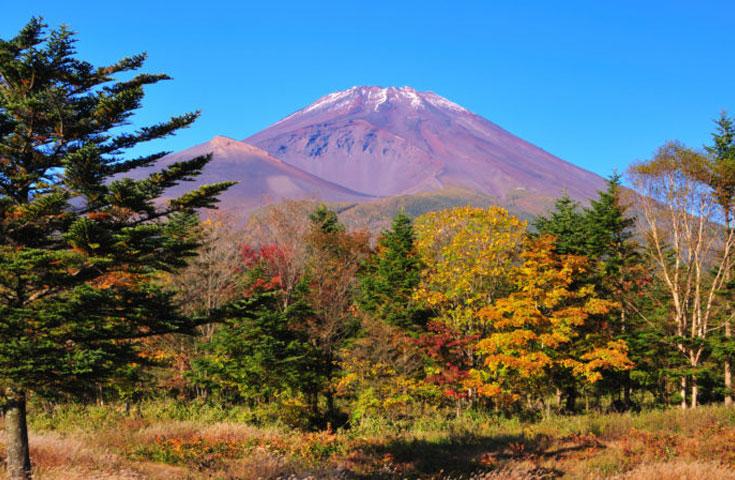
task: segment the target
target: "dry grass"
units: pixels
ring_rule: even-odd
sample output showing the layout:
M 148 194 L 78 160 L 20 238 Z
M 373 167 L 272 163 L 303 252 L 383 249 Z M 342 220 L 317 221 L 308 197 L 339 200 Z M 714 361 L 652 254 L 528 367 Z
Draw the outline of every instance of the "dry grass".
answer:
M 612 480 L 726 480 L 735 480 L 735 472 L 729 467 L 715 463 L 708 463 L 698 462 L 688 463 L 677 461 L 641 465 L 626 473 L 621 475 L 614 476 Z
M 36 480 L 108 479 L 113 480 L 151 479 L 156 480 L 344 478 L 378 479 L 407 478 L 489 480 L 604 479 L 635 480 L 714 479 L 735 480 L 735 409 L 703 408 L 696 412 L 650 412 L 639 415 L 596 415 L 552 419 L 533 424 L 487 418 L 444 420 L 399 429 L 384 425 L 341 432 L 301 432 L 276 428 L 259 428 L 236 422 L 166 420 L 159 417 L 138 419 L 124 418 L 91 425 L 80 418 L 73 422 L 66 419 L 63 428 L 51 422 L 31 432 L 31 446 Z

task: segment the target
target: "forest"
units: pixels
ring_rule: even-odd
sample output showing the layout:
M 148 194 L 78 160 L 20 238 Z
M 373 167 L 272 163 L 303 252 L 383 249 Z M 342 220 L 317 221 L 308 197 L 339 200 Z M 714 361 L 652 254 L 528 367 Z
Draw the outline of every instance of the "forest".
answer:
M 222 475 L 222 459 L 243 457 L 256 446 L 231 432 L 210 443 L 202 432 L 221 422 L 301 436 L 282 441 L 281 458 L 298 445 L 308 471 L 315 472 L 329 459 L 352 457 L 340 438 L 364 431 L 406 433 L 434 421 L 463 450 L 477 447 L 482 430 L 504 424 L 515 433 L 482 445 L 518 458 L 548 450 L 556 437 L 524 430 L 547 425 L 593 451 L 604 432 L 589 425 L 573 430 L 580 418 L 600 419 L 601 424 L 646 422 L 645 412 L 663 422 L 684 422 L 685 410 L 697 409 L 725 435 L 733 435 L 733 260 L 735 239 L 735 123 L 725 112 L 715 121 L 710 141 L 699 149 L 672 141 L 609 182 L 587 205 L 563 195 L 546 214 L 526 222 L 499 207 L 458 207 L 412 217 L 400 212 L 381 233 L 350 229 L 339 218 L 341 206 L 293 200 L 267 206 L 243 221 L 213 207 L 228 183 L 205 185 L 178 198 L 162 200 L 167 189 L 198 175 L 211 156 L 179 162 L 138 181 L 124 175 L 132 169 L 152 165 L 167 152 L 128 158 L 124 153 L 138 144 L 166 137 L 196 121 L 196 111 L 138 129 L 124 128 L 143 100 L 144 87 L 169 79 L 166 75 L 139 73 L 146 56 L 133 56 L 99 68 L 76 58 L 73 33 L 64 28 L 50 31 L 36 18 L 13 38 L 0 42 L 0 378 L 6 438 L 1 451 L 10 479 L 31 477 L 34 432 L 64 431 L 64 422 L 133 431 L 164 419 L 212 421 L 197 431 L 151 434 L 148 443 L 117 445 L 124 458 L 187 466 L 207 478 L 268 477 L 270 473 Z M 411 470 L 364 469 L 362 479 L 410 475 L 438 478 L 447 466 L 423 468 L 414 458 Z M 636 433 L 648 449 L 667 451 L 667 443 L 638 425 Z M 456 463 L 490 472 L 501 463 L 478 452 L 478 459 Z M 416 440 L 402 450 L 447 457 Z M 556 478 L 554 471 L 538 467 L 526 476 L 481 478 Z M 400 452 L 373 448 L 386 464 L 399 463 Z

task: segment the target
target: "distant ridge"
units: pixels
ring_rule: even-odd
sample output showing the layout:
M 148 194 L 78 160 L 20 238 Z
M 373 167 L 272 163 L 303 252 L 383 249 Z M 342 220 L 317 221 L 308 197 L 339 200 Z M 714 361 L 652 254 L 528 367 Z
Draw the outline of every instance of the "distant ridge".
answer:
M 284 162 L 255 146 L 223 136 L 216 136 L 209 141 L 167 156 L 160 160 L 155 167 L 135 170 L 134 176 L 141 177 L 149 172 L 173 163 L 209 153 L 213 153 L 213 159 L 204 169 L 203 173 L 197 177 L 195 182 L 186 182 L 166 192 L 166 197 L 175 197 L 199 185 L 227 180 L 239 182 L 221 196 L 221 207 L 238 212 L 247 212 L 267 204 L 287 199 L 317 199 L 329 202 L 356 202 L 370 200 L 371 196 L 361 194 L 319 178 Z

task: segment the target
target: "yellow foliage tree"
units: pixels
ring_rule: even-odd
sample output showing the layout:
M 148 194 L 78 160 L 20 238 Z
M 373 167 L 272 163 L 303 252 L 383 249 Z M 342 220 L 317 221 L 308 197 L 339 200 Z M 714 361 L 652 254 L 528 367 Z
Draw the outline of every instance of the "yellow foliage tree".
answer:
M 526 223 L 499 207 L 477 208 L 467 206 L 428 213 L 416 219 L 417 249 L 426 267 L 415 296 L 436 311 L 438 320 L 445 322 L 462 333 L 483 333 L 484 325 L 478 311 L 493 302 L 496 297 L 507 295 L 512 273 L 518 262 L 526 232 Z
M 539 393 L 553 384 L 560 374 L 565 374 L 575 381 L 589 384 L 598 381 L 605 370 L 623 370 L 632 368 L 625 342 L 612 340 L 606 334 L 604 315 L 619 306 L 614 302 L 597 297 L 593 285 L 580 283 L 588 262 L 583 256 L 561 255 L 554 252 L 554 237 L 548 236 L 528 240 L 527 247 L 522 253 L 523 264 L 517 268 L 514 277 L 515 291 L 480 310 L 478 314 L 490 331 L 477 344 L 477 349 L 484 357 L 484 369 L 472 373 L 473 384 L 487 383 L 478 393 L 492 396 L 501 395 L 510 400 L 518 399 L 522 394 Z

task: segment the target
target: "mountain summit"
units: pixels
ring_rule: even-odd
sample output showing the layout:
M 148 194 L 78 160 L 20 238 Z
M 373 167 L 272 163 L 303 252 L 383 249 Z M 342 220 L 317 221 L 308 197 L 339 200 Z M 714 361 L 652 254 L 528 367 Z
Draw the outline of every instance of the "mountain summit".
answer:
M 575 166 L 517 137 L 491 122 L 432 92 L 421 92 L 409 87 L 354 87 L 349 89 L 329 94 L 245 140 L 289 164 L 331 182 L 370 196 L 390 196 L 428 192 L 457 187 L 497 197 L 500 201 L 520 197 L 549 200 L 565 192 L 579 200 L 590 199 L 605 183 L 599 176 Z

